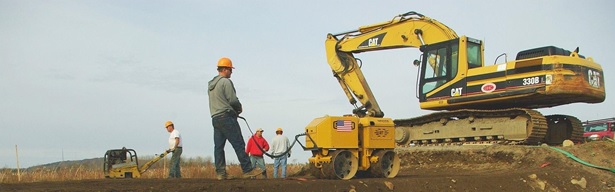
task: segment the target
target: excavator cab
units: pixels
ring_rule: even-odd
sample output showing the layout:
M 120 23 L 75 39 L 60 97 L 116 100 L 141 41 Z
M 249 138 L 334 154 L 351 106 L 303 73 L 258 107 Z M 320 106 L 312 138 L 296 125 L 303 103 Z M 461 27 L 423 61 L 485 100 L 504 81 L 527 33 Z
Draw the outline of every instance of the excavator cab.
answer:
M 601 67 L 590 58 L 578 54 L 578 47 L 574 52 L 553 46 L 547 46 L 520 51 L 517 55 L 516 60 L 487 66 L 484 64 L 483 43 L 479 40 L 463 36 L 458 38 L 419 46 L 422 54 L 417 84 L 417 95 L 422 109 L 441 111 L 420 117 L 395 120 L 396 128 L 396 137 L 398 145 L 405 146 L 412 144 L 435 144 L 501 142 L 532 144 L 545 143 L 553 145 L 558 144 L 567 139 L 577 142 L 581 141 L 582 130 L 580 121 L 573 116 L 561 115 L 552 115 L 544 116 L 534 109 L 557 106 L 572 103 L 601 103 L 605 97 L 603 74 Z
M 548 46 L 520 51 L 516 60 L 487 66 L 484 64 L 483 43 L 479 40 L 462 36 L 458 38 L 431 44 L 421 45 L 419 49 L 423 52 L 421 60 L 418 78 L 417 95 L 422 109 L 434 110 L 481 109 L 489 110 L 511 108 L 527 108 L 532 109 L 556 106 L 579 102 L 592 103 L 598 103 L 603 101 L 605 97 L 601 67 L 591 59 L 580 55 L 575 51 L 570 51 L 552 46 Z
M 420 102 L 426 101 L 432 97 L 441 97 L 447 93 L 446 91 L 441 91 L 444 85 L 449 85 L 456 84 L 455 89 L 450 89 L 450 96 L 460 96 L 463 91 L 465 86 L 463 81 L 464 75 L 464 71 L 469 69 L 483 67 L 482 41 L 463 36 L 462 37 L 438 43 L 420 46 L 420 50 L 424 52 L 421 60 L 419 73 L 419 86 L 417 86 L 417 94 Z

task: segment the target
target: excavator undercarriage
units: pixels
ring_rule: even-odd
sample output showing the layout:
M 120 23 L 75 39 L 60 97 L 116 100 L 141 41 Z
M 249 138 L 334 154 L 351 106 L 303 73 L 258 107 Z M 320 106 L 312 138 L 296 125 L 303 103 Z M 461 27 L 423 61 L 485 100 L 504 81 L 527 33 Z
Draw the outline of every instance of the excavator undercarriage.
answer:
M 539 112 L 535 110 L 518 108 L 513 109 L 491 110 L 470 110 L 468 109 L 433 113 L 415 118 L 403 119 L 394 120 L 396 127 L 396 140 L 398 147 L 402 147 L 422 145 L 451 145 L 474 144 L 529 144 L 534 145 L 543 143 L 552 144 L 558 144 L 567 139 L 571 139 L 574 143 L 582 141 L 582 129 L 581 122 L 575 117 L 563 115 L 556 115 L 544 116 Z

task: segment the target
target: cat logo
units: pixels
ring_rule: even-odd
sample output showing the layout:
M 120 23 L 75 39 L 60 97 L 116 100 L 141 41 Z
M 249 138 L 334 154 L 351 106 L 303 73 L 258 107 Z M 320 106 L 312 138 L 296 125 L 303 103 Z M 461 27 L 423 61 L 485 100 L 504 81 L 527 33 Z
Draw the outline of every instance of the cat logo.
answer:
M 378 43 L 378 39 L 380 38 L 375 37 L 377 38 L 372 38 L 368 40 L 368 47 L 374 47 L 379 45 Z
M 370 37 L 370 38 L 363 41 L 357 48 L 360 49 L 365 49 L 370 48 L 377 47 L 381 46 L 383 40 L 386 34 L 387 33 L 383 33 Z
M 591 86 L 596 88 L 600 88 L 601 76 L 600 72 L 592 70 L 588 70 L 588 82 Z
M 451 91 L 451 95 L 452 97 L 461 96 L 462 94 L 462 89 L 464 88 L 460 87 L 458 88 L 452 88 Z

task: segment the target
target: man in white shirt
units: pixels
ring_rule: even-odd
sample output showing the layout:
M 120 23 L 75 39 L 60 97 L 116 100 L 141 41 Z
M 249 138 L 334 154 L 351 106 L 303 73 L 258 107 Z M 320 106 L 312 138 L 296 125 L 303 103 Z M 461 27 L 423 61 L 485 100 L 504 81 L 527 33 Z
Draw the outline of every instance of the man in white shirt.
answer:
M 281 178 L 286 178 L 287 157 L 288 158 L 291 154 L 289 149 L 290 147 L 290 143 L 287 137 L 282 135 L 283 131 L 282 128 L 277 128 L 276 131 L 276 136 L 273 138 L 271 148 L 271 152 L 273 156 L 281 156 L 279 157 L 274 158 L 274 163 L 273 176 L 274 178 L 278 178 L 278 168 L 282 169 L 281 170 Z M 285 154 L 284 153 L 288 152 L 289 153 Z
M 170 161 L 170 167 L 169 174 L 168 178 L 181 178 L 180 165 L 180 157 L 182 153 L 183 149 L 182 148 L 181 136 L 178 130 L 175 129 L 174 126 L 173 122 L 169 121 L 165 122 L 165 127 L 170 134 L 169 141 L 169 148 L 166 152 L 171 152 L 173 153 Z

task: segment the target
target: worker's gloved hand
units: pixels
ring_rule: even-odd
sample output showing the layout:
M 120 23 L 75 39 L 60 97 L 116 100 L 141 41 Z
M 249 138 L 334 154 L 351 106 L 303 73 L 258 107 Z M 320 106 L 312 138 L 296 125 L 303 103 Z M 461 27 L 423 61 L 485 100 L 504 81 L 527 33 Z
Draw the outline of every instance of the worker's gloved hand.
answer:
M 167 149 L 166 152 L 169 153 L 175 151 L 172 149 Z
M 291 154 L 289 152 L 288 155 L 289 159 L 291 156 Z

